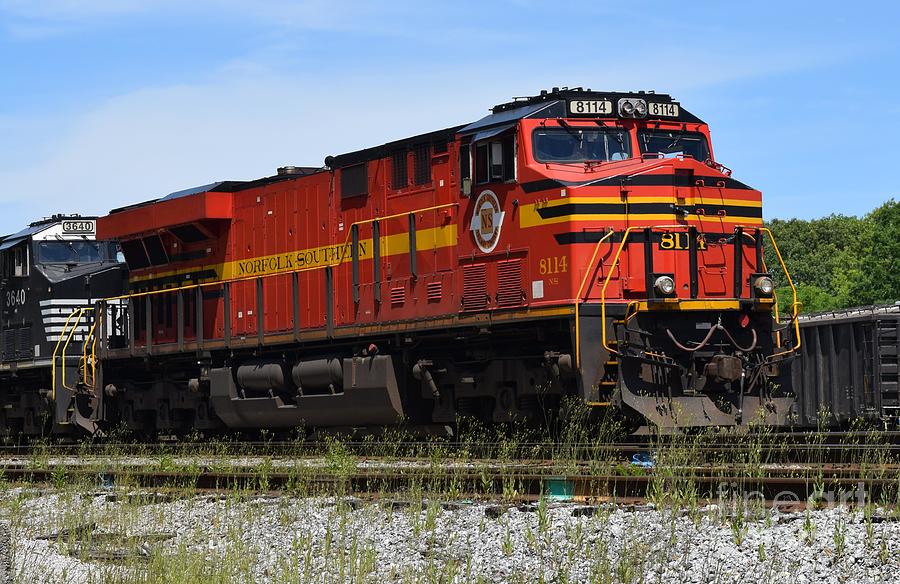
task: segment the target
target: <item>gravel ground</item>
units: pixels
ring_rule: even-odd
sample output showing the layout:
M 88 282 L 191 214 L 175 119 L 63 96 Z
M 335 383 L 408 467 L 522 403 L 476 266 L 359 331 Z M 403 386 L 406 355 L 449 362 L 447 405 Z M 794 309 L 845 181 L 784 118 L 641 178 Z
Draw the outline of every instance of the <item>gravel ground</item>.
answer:
M 690 513 L 556 503 L 522 508 L 463 502 L 368 502 L 349 499 L 280 497 L 247 499 L 200 497 L 142 504 L 123 496 L 113 500 L 102 493 L 85 495 L 25 493 L 12 489 L 4 493 L 3 518 L 12 520 L 13 566 L 19 582 L 101 582 L 140 573 L 149 560 L 117 562 L 79 559 L 71 554 L 79 538 L 71 537 L 68 542 L 38 539 L 66 526 L 93 523 L 95 539 L 104 533 L 147 536 L 137 547 L 137 556 L 198 558 L 212 566 L 239 570 L 241 582 L 390 582 L 422 581 L 463 582 L 745 582 L 749 583 L 900 582 L 900 523 L 895 516 L 876 513 L 875 521 L 867 521 L 862 514 L 839 508 L 792 514 L 773 514 L 756 521 L 743 521 L 712 505 Z

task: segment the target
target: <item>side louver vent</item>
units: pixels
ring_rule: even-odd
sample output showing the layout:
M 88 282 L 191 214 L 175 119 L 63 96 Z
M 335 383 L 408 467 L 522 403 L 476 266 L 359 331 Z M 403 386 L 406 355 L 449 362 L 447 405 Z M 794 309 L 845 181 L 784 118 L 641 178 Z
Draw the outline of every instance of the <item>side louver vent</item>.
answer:
M 464 310 L 477 310 L 486 308 L 489 296 L 487 292 L 486 267 L 483 263 L 465 266 L 463 269 L 463 290 L 462 305 Z
M 390 294 L 391 305 L 395 307 L 398 306 L 402 306 L 405 302 L 406 294 L 405 287 L 401 286 L 397 287 L 392 287 Z
M 442 299 L 442 284 L 439 280 L 435 282 L 429 282 L 427 285 L 427 302 L 440 302 Z
M 32 343 L 32 330 L 31 325 L 19 328 L 7 329 L 2 332 L 2 356 L 3 360 L 15 360 L 27 358 L 32 358 L 34 355 L 34 346 Z
M 498 280 L 497 299 L 497 303 L 499 307 L 503 307 L 518 306 L 524 303 L 524 294 L 522 286 L 522 273 L 520 260 L 513 260 L 504 262 L 498 263 L 497 282 Z

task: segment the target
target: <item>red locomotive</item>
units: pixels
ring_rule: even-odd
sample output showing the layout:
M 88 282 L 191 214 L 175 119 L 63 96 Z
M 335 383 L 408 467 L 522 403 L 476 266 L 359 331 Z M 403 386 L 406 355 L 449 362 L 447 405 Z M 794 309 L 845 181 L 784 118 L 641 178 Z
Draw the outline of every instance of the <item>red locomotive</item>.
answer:
M 278 428 L 396 424 L 446 425 L 467 414 L 489 422 L 545 419 L 569 395 L 597 408 L 614 408 L 630 419 L 669 426 L 783 423 L 793 401 L 777 378 L 780 364 L 797 350 L 796 329 L 776 324 L 773 284 L 763 260 L 761 193 L 736 180 L 714 157 L 707 125 L 666 94 L 555 89 L 494 107 L 491 114 L 478 121 L 326 159 L 324 168 L 284 167 L 274 176 L 248 182 L 219 182 L 114 211 L 97 221 L 97 238 L 119 241 L 130 271 L 128 294 L 100 302 L 96 345 L 86 354 L 94 396 L 88 417 L 121 421 L 133 429 Z

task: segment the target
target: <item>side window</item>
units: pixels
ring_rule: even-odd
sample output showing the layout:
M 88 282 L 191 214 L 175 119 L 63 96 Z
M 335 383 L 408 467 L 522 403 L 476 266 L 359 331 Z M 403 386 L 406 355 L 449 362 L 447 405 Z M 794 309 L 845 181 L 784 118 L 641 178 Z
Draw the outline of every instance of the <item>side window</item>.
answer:
M 29 268 L 28 245 L 18 245 L 12 249 L 9 256 L 11 260 L 10 265 L 11 270 L 9 275 L 13 277 L 27 277 L 29 274 Z
M 464 144 L 460 146 L 459 155 L 459 179 L 460 188 L 464 196 L 468 196 L 471 188 L 472 169 L 471 158 L 471 148 L 469 144 Z M 468 187 L 469 191 L 466 190 Z
M 516 177 L 516 159 L 515 136 L 511 134 L 503 138 L 501 142 L 502 166 L 502 181 L 513 181 Z
M 514 135 L 508 135 L 497 140 L 481 142 L 476 145 L 475 168 L 475 184 L 482 184 L 490 182 L 503 182 L 515 180 L 516 172 L 515 139 Z
M 475 169 L 475 180 L 476 184 L 483 184 L 489 182 L 488 168 L 489 164 L 489 153 L 488 155 L 489 143 L 483 142 L 476 144 Z

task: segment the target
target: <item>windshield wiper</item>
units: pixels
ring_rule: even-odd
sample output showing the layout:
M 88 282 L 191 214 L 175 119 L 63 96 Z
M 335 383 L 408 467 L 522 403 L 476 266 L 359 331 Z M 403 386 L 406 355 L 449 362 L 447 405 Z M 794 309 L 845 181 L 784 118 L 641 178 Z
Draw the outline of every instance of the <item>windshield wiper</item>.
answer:
M 678 133 L 675 137 L 673 141 L 666 147 L 666 151 L 672 148 L 678 144 L 683 137 L 686 131 L 686 127 L 687 126 L 683 125 Z
M 579 141 L 579 147 L 583 141 L 583 132 L 579 132 L 572 127 L 568 122 L 563 119 L 559 119 L 558 121 L 561 127 L 563 127 L 566 131 L 568 133 Z
M 622 136 L 622 133 L 618 132 L 614 132 L 613 134 L 621 149 L 621 152 L 624 154 L 626 150 L 624 143 L 624 140 Z

